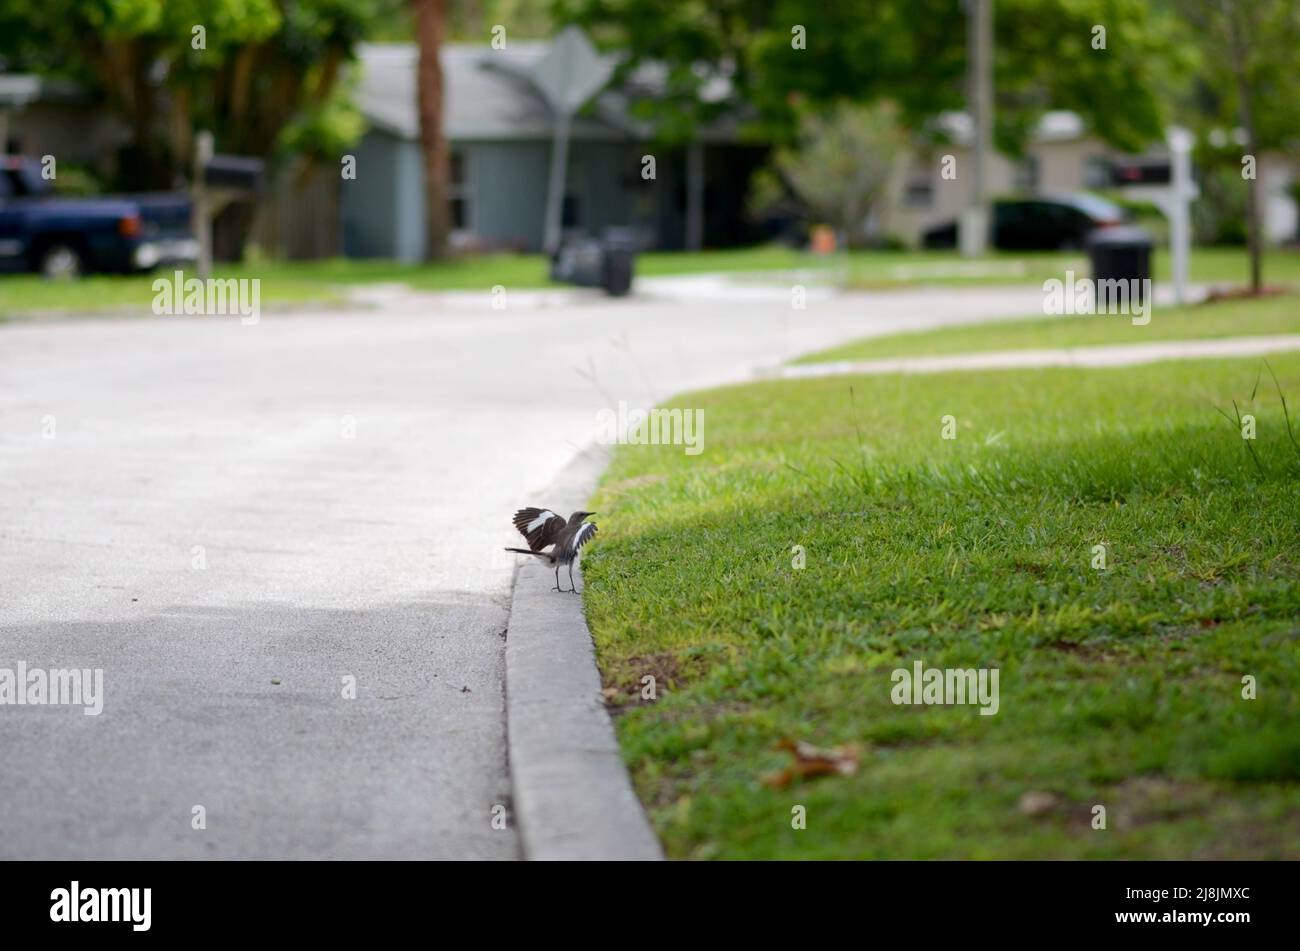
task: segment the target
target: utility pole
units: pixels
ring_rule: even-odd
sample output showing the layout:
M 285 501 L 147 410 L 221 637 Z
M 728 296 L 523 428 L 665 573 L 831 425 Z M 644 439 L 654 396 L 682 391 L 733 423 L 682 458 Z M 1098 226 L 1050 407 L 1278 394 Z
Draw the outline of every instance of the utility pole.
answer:
M 687 145 L 686 162 L 686 232 L 685 243 L 687 251 L 698 251 L 703 248 L 704 200 L 704 160 L 703 143 L 697 139 Z
M 198 131 L 194 138 L 191 192 L 192 210 L 192 226 L 199 249 L 196 267 L 199 277 L 204 280 L 210 279 L 212 268 L 212 219 L 215 213 L 211 194 L 206 181 L 207 168 L 214 155 L 214 136 L 209 130 Z
M 972 257 L 985 253 L 990 224 L 989 215 L 988 177 L 992 155 L 993 72 L 993 0 L 966 0 L 968 24 L 968 57 L 967 96 L 968 106 L 973 122 L 973 137 L 971 145 L 971 203 L 961 218 L 960 250 L 963 256 Z
M 555 118 L 545 217 L 543 250 L 550 256 L 559 249 L 562 233 L 562 214 L 568 158 L 568 149 L 571 121 L 571 114 L 567 112 L 557 112 Z

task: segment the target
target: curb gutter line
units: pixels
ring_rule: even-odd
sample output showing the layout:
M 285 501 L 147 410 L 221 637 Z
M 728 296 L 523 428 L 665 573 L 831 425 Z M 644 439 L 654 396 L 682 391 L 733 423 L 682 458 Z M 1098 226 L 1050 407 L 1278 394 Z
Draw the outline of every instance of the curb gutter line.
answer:
M 506 644 L 506 713 L 509 766 L 513 789 L 513 808 L 524 856 L 527 860 L 662 860 L 662 849 L 634 791 L 600 692 L 601 686 L 592 638 L 583 614 L 583 598 L 554 592 L 552 571 L 537 559 L 527 559 L 515 575 Z M 539 500 L 566 513 L 584 505 L 606 460 L 590 449 L 577 457 Z

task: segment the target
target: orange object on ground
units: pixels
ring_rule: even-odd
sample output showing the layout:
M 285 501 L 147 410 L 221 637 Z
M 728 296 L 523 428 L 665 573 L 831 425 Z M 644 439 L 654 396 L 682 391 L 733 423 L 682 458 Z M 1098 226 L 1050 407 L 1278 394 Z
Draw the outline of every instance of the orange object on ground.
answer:
M 813 228 L 810 235 L 812 251 L 817 254 L 827 255 L 836 252 L 836 238 L 833 229 L 824 225 L 820 225 Z

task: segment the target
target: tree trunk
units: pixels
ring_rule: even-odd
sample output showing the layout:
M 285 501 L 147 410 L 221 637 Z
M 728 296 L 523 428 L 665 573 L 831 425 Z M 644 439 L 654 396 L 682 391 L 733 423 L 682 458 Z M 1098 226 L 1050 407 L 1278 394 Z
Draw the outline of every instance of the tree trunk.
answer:
M 1228 23 L 1229 53 L 1236 82 L 1240 123 L 1246 135 L 1248 154 L 1254 158 L 1254 175 L 1248 182 L 1247 206 L 1248 234 L 1252 294 L 1259 295 L 1262 289 L 1262 228 L 1260 218 L 1259 185 L 1259 158 L 1254 120 L 1253 99 L 1254 90 L 1248 74 L 1245 45 L 1247 37 L 1240 18 L 1242 11 L 1236 0 L 1224 0 L 1223 7 Z
M 1257 167 L 1255 176 L 1248 182 L 1248 201 L 1247 205 L 1248 223 L 1248 235 L 1252 294 L 1257 295 L 1262 292 L 1262 260 L 1263 246 L 1262 223 L 1260 219 L 1260 186 Z M 1251 154 L 1256 156 L 1257 166 L 1258 161 L 1253 130 L 1247 128 L 1247 135 Z
M 168 187 L 171 183 L 171 166 L 155 132 L 156 106 L 154 85 L 149 81 L 149 70 L 156 52 L 152 45 L 145 40 L 137 38 L 105 42 L 95 60 L 101 82 L 125 118 L 131 130 L 130 146 L 122 152 L 122 165 L 118 170 L 122 183 L 129 190 L 145 191 Z
M 426 233 L 425 254 L 427 261 L 446 257 L 450 224 L 448 196 L 449 186 L 449 147 L 442 130 L 443 96 L 443 78 L 439 55 L 445 32 L 445 0 L 410 0 L 414 14 L 416 35 L 419 47 L 418 82 L 418 100 L 423 158 Z

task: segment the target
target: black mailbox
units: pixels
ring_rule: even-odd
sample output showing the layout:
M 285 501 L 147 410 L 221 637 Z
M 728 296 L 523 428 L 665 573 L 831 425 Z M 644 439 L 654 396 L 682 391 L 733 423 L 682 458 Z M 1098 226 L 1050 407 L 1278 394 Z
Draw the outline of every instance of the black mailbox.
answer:
M 215 155 L 204 165 L 204 184 L 211 188 L 250 193 L 260 193 L 263 184 L 264 162 L 260 159 L 227 155 Z
M 1115 185 L 1166 185 L 1172 182 L 1172 167 L 1171 160 L 1167 158 L 1139 158 L 1135 159 L 1116 159 L 1111 164 L 1111 182 Z

